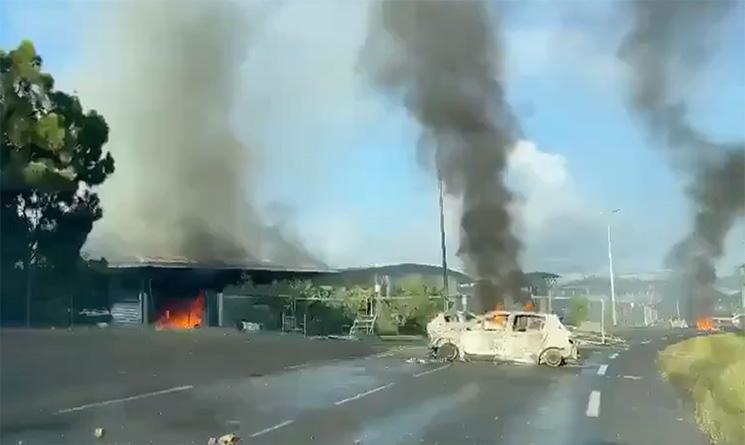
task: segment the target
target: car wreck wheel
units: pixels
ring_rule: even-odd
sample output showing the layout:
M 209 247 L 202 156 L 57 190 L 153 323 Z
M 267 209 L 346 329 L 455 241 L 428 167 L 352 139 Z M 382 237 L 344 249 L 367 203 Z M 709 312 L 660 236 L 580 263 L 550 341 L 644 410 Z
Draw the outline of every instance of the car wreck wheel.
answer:
M 541 356 L 540 363 L 542 363 L 552 367 L 557 367 L 562 364 L 563 360 L 561 353 L 558 349 L 551 348 L 544 351 Z
M 458 349 L 454 344 L 450 343 L 445 343 L 436 348 L 434 352 L 435 358 L 448 361 L 453 361 L 457 359 L 459 353 Z

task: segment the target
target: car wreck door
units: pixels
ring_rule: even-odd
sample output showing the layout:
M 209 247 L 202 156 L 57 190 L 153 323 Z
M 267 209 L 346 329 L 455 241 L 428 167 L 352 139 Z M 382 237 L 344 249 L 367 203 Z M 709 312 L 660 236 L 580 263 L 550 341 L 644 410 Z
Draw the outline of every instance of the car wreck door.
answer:
M 469 355 L 490 356 L 496 355 L 504 348 L 506 332 L 504 326 L 493 323 L 489 320 L 483 320 L 476 325 L 468 328 L 463 332 L 461 345 L 464 352 Z
M 526 362 L 536 362 L 541 351 L 546 338 L 545 319 L 542 315 L 536 314 L 516 314 L 512 319 L 509 327 L 510 329 L 505 350 L 506 355 L 505 359 Z

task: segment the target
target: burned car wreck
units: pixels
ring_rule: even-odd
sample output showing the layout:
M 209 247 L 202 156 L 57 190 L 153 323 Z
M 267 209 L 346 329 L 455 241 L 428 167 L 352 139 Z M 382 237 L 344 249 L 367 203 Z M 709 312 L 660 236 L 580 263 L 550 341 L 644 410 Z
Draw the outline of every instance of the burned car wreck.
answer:
M 578 359 L 578 350 L 570 331 L 564 326 L 556 315 L 521 311 L 493 311 L 482 315 L 476 315 L 469 313 L 441 313 L 428 324 L 427 331 L 432 352 L 436 357 L 447 360 L 486 359 L 538 364 L 543 364 L 555 367 Z

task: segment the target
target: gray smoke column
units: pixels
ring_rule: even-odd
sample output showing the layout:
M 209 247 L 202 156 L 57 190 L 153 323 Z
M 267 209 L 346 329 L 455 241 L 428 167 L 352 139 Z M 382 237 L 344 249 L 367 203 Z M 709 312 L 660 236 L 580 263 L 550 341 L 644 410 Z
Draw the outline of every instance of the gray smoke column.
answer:
M 438 173 L 444 181 L 446 193 L 459 197 L 462 203 L 461 232 L 459 254 L 470 274 L 484 283 L 476 302 L 477 310 L 491 309 L 506 296 L 519 301 L 521 274 L 518 259 L 521 245 L 512 232 L 508 208 L 512 196 L 503 182 L 508 155 L 517 137 L 518 129 L 500 83 L 501 48 L 496 43 L 496 21 L 481 1 L 406 1 L 386 0 L 373 5 L 367 40 L 360 60 L 378 87 L 400 99 L 422 128 L 420 149 L 425 150 L 423 158 L 434 159 Z
M 708 61 L 711 42 L 716 42 L 717 25 L 736 4 L 728 1 L 691 2 L 683 1 L 638 1 L 625 3 L 632 21 L 632 28 L 621 44 L 620 57 L 632 68 L 631 103 L 660 143 L 668 149 L 673 165 L 687 180 L 686 192 L 694 212 L 691 231 L 688 236 L 674 247 L 668 256 L 668 263 L 683 275 L 688 296 L 706 299 L 708 291 L 716 278 L 715 263 L 724 254 L 724 240 L 736 219 L 742 217 L 745 206 L 745 144 L 741 141 L 726 144 L 714 142 L 693 127 L 686 114 L 688 106 L 685 91 L 696 87 L 698 74 Z M 693 303 L 690 309 L 694 311 L 706 310 L 701 304 Z
M 300 246 L 287 240 L 276 227 L 265 224 L 255 210 L 251 179 L 257 174 L 252 147 L 238 141 L 233 130 L 240 66 L 249 48 L 252 28 L 236 6 L 229 2 L 123 2 L 118 4 L 111 39 L 101 44 L 111 59 L 99 71 L 109 92 L 101 108 L 111 126 L 111 143 L 117 163 L 117 173 L 103 193 L 105 212 L 102 222 L 108 236 L 102 236 L 95 248 L 110 256 L 178 257 L 205 262 L 271 261 L 288 265 L 314 263 L 312 257 Z M 106 245 L 113 236 L 121 239 L 121 246 Z M 239 124 L 250 124 L 251 116 L 239 116 Z

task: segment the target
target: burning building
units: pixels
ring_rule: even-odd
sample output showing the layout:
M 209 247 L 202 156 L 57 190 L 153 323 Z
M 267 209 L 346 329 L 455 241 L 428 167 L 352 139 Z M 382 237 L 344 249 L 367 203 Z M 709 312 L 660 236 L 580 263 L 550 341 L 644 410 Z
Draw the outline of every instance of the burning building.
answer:
M 114 264 L 110 265 L 109 298 L 113 321 L 122 324 L 146 324 L 162 329 L 190 329 L 206 326 L 219 326 L 223 324 L 223 312 L 222 291 L 227 286 L 248 279 L 255 283 L 270 283 L 283 280 L 302 279 L 321 274 L 334 273 L 332 269 L 318 268 L 292 268 L 266 263 L 247 263 L 239 264 L 190 262 L 185 260 L 164 260 L 160 259 Z

